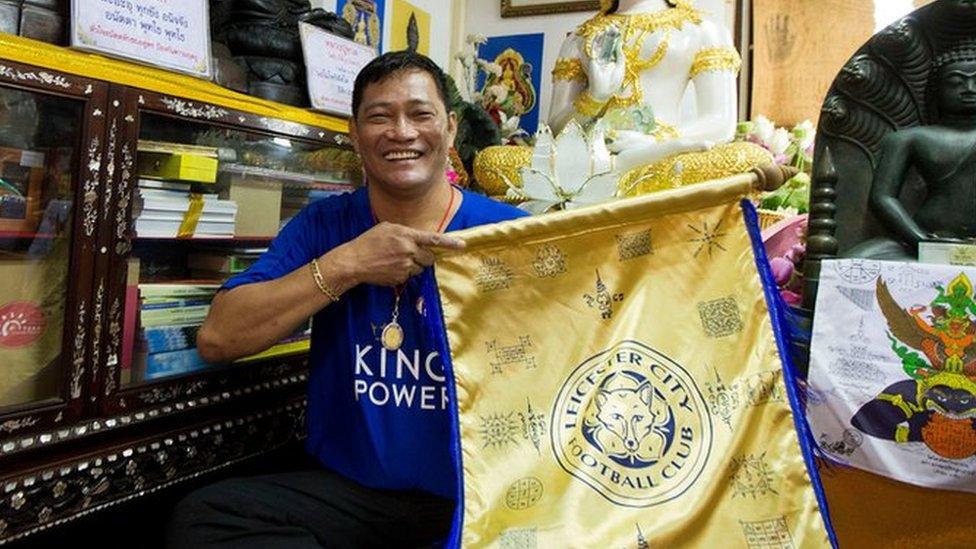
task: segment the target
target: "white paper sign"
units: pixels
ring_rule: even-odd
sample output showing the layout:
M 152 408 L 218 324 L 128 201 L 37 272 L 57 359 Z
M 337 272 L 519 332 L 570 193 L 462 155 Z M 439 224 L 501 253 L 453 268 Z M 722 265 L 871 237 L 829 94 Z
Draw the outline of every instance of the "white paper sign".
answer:
M 976 306 L 973 289 L 976 272 L 972 267 L 848 259 L 822 262 L 811 346 L 807 415 L 820 448 L 832 458 L 881 475 L 925 487 L 976 492 Z
M 208 79 L 211 77 L 211 63 L 208 0 L 72 0 L 71 13 L 71 45 L 77 48 L 123 58 Z
M 976 245 L 969 243 L 939 242 L 926 242 L 924 241 L 919 243 L 919 262 L 940 264 L 976 266 Z
M 299 23 L 307 73 L 308 91 L 312 108 L 345 116 L 351 116 L 352 91 L 355 79 L 361 69 L 376 56 L 375 51 L 371 48 L 334 35 L 307 23 Z

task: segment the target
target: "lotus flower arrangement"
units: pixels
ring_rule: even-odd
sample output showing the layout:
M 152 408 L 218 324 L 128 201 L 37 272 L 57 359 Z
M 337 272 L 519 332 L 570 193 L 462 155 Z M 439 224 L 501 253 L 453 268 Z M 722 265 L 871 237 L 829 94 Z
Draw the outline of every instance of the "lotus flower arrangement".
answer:
M 807 119 L 789 130 L 782 127 L 777 127 L 775 123 L 760 114 L 755 121 L 741 122 L 737 128 L 736 140 L 755 143 L 769 150 L 778 164 L 796 167 L 800 172 L 776 191 L 764 193 L 760 201 L 760 207 L 767 210 L 780 212 L 790 216 L 808 212 L 811 177 L 809 173 L 812 164 L 816 133 L 812 122 Z
M 749 121 L 740 123 L 737 128 L 736 139 L 755 143 L 769 150 L 778 164 L 793 166 L 805 172 L 812 161 L 816 132 L 812 122 L 807 119 L 789 130 L 782 127 L 777 127 L 774 122 L 760 114 L 755 121 Z
M 536 133 L 531 165 L 521 169 L 522 187 L 508 183 L 507 199 L 519 202 L 519 207 L 533 214 L 597 204 L 616 198 L 619 174 L 613 170 L 613 161 L 605 143 L 605 127 L 600 123 L 595 124 L 588 133 L 575 121 L 571 121 L 555 139 L 549 127 L 544 124 Z

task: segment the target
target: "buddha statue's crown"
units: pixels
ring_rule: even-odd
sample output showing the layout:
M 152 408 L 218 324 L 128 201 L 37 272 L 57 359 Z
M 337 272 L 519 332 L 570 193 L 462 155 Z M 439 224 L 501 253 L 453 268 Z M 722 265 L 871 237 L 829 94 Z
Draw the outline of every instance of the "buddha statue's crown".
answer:
M 933 64 L 933 70 L 937 71 L 949 64 L 960 62 L 976 62 L 976 40 L 966 40 L 957 43 L 937 57 Z

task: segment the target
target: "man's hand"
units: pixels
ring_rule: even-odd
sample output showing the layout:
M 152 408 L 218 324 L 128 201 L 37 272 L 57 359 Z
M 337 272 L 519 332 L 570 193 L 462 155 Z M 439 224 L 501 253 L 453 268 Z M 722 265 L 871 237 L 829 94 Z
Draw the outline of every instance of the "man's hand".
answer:
M 405 283 L 407 279 L 421 273 L 424 268 L 433 264 L 434 256 L 429 248 L 437 247 L 452 249 L 463 249 L 465 245 L 464 241 L 442 234 L 417 230 L 401 225 L 386 222 L 382 222 L 353 240 L 334 249 L 323 258 L 322 264 L 334 264 L 347 273 L 355 284 L 370 284 L 382 286 L 395 286 Z

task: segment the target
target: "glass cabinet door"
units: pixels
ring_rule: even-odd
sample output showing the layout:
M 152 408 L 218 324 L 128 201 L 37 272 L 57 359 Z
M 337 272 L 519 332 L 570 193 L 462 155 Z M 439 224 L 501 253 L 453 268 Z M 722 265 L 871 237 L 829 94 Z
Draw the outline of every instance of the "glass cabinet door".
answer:
M 144 112 L 140 116 L 131 217 L 133 231 L 132 250 L 128 261 L 120 365 L 120 381 L 123 386 L 164 379 L 214 367 L 202 360 L 196 349 L 196 333 L 206 316 L 215 293 L 226 279 L 247 269 L 263 253 L 283 225 L 309 202 L 351 190 L 359 167 L 351 151 L 315 141 L 277 137 L 248 130 L 234 129 Z M 271 349 L 243 362 L 306 352 L 309 345 L 309 326 L 304 326 Z
M 73 200 L 76 189 L 85 106 L 83 101 L 0 86 L 0 409 L 60 397 L 65 378 L 61 357 L 68 347 L 63 340 L 68 291 L 74 279 L 71 275 L 72 229 L 76 210 Z

